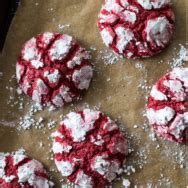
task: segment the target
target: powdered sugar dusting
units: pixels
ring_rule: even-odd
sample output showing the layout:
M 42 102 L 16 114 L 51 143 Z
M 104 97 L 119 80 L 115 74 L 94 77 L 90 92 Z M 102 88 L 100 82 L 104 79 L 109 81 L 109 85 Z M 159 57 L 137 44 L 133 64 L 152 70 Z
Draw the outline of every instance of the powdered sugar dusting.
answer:
M 126 29 L 123 27 L 117 27 L 115 30 L 118 37 L 117 47 L 120 53 L 124 53 L 123 52 L 128 43 L 133 39 L 134 35 L 131 30 Z
M 83 187 L 92 188 L 93 186 L 93 182 L 91 178 L 92 177 L 90 177 L 85 174 L 84 173 L 83 171 L 79 171 L 76 177 L 75 184 L 79 186 L 79 187 Z
M 97 156 L 94 160 L 93 164 L 92 165 L 92 169 L 102 175 L 107 179 L 108 179 L 109 182 L 113 181 L 117 176 L 118 174 L 122 173 L 122 170 L 120 168 L 118 163 L 114 161 L 108 162 L 110 161 L 105 160 L 106 156 L 104 155 L 102 156 Z
M 171 0 L 159 0 L 155 1 L 151 0 L 137 0 L 137 1 L 142 7 L 146 9 L 151 10 L 152 8 L 157 9 L 161 8 L 167 5 L 170 5 L 171 4 Z
M 105 65 L 110 65 L 118 63 L 120 59 L 115 53 L 111 52 L 108 50 L 102 50 L 100 51 L 99 52 L 98 59 L 102 59 Z
M 61 152 L 69 153 L 69 151 L 73 148 L 70 146 L 65 144 L 65 145 L 62 144 L 58 142 L 57 142 L 53 144 L 53 148 L 52 148 L 54 153 L 56 154 L 57 153 L 63 153 Z
M 89 111 L 86 110 L 85 112 L 84 110 L 85 118 L 86 116 L 85 120 L 80 116 L 82 115 L 72 112 L 68 114 L 67 119 L 65 119 L 62 123 L 67 129 L 71 131 L 71 134 L 75 142 L 79 142 L 84 140 L 85 138 L 85 136 L 88 131 L 93 129 L 93 125 L 96 119 L 97 121 L 99 114 L 97 111 L 96 113 L 89 110 Z M 93 113 L 93 116 L 90 115 L 90 112 Z
M 111 44 L 112 44 L 113 38 L 113 37 L 109 31 L 108 29 L 104 29 L 101 31 L 101 35 L 103 40 L 107 47 L 108 46 Z
M 50 50 L 50 57 L 52 61 L 57 60 L 61 60 L 66 56 L 69 51 L 71 47 L 72 37 L 68 36 L 69 35 L 64 35 L 63 37 L 56 41 L 55 42 Z
M 57 68 L 53 73 L 50 74 L 49 71 L 44 72 L 44 77 L 47 77 L 50 83 L 57 83 L 59 81 L 60 77 L 61 77 L 59 72 Z
M 175 112 L 172 108 L 168 107 L 166 107 L 162 109 L 156 111 L 152 109 L 149 109 L 147 113 L 148 118 L 151 124 L 166 125 L 173 117 L 175 113 Z
M 40 55 L 36 47 L 36 39 L 34 38 L 30 39 L 25 45 L 25 47 L 23 51 L 23 56 L 24 60 L 28 61 L 33 60 L 40 59 Z
M 72 79 L 76 86 L 77 87 L 82 90 L 84 89 L 88 89 L 88 88 L 90 84 L 91 79 L 93 76 L 93 70 L 91 66 L 84 66 L 79 70 L 75 70 L 72 76 Z
M 169 62 L 169 64 L 171 67 L 172 68 L 179 67 L 183 67 L 184 64 L 186 64 L 184 63 L 188 61 L 188 55 L 187 44 L 186 46 L 180 45 L 180 49 L 177 54 L 177 57 L 173 58 L 173 60 Z
M 68 161 L 59 161 L 55 160 L 56 165 L 59 171 L 61 172 L 62 176 L 68 176 L 72 174 L 73 170 L 73 165 Z
M 147 34 L 147 40 L 149 41 L 153 41 L 158 47 L 160 46 L 164 46 L 169 42 L 171 35 L 172 30 L 171 27 L 172 27 L 168 20 L 164 17 L 159 17 L 156 19 L 152 19 L 147 22 L 147 26 L 146 26 L 145 30 Z
M 156 87 L 157 86 L 153 86 L 152 90 L 151 91 L 151 96 L 156 100 L 167 100 L 167 96 L 163 93 L 159 91 Z

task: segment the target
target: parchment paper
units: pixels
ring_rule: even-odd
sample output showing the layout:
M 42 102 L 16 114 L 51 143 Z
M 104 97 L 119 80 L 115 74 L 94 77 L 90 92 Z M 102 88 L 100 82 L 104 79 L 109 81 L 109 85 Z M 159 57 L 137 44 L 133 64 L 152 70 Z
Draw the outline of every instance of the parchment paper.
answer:
M 125 174 L 124 177 L 130 180 L 132 187 L 135 185 L 146 187 L 150 184 L 160 187 L 165 187 L 186 188 L 186 173 L 185 166 L 182 170 L 177 162 L 176 155 L 183 151 L 185 153 L 185 146 L 177 146 L 176 144 L 164 141 L 160 139 L 154 142 L 149 137 L 150 132 L 147 126 L 147 120 L 143 117 L 146 101 L 146 95 L 150 90 L 146 88 L 142 89 L 138 86 L 146 82 L 149 87 L 171 68 L 168 62 L 175 58 L 180 44 L 186 45 L 186 4 L 187 0 L 174 0 L 174 8 L 176 19 L 176 31 L 171 45 L 162 53 L 154 57 L 142 60 L 129 60 L 121 59 L 116 64 L 110 65 L 105 65 L 102 59 L 101 53 L 104 54 L 107 49 L 103 44 L 97 28 L 97 19 L 103 0 L 22 0 L 14 19 L 7 37 L 3 53 L 0 57 L 0 72 L 3 72 L 3 76 L 0 80 L 0 152 L 9 152 L 14 151 L 22 147 L 26 150 L 29 156 L 37 159 L 44 163 L 48 170 L 56 169 L 54 163 L 49 158 L 51 157 L 49 152 L 51 141 L 49 138 L 50 134 L 56 129 L 60 120 L 59 115 L 64 115 L 72 110 L 76 110 L 88 105 L 92 108 L 97 106 L 104 112 L 110 115 L 112 119 L 117 119 L 120 125 L 125 127 L 130 143 L 130 148 L 135 150 L 129 155 L 127 164 L 134 166 L 136 172 L 129 176 Z M 16 91 L 18 85 L 13 75 L 15 75 L 15 64 L 19 53 L 24 42 L 33 36 L 44 31 L 52 31 L 66 33 L 71 35 L 79 41 L 81 45 L 88 49 L 92 47 L 98 49 L 92 52 L 93 62 L 95 65 L 95 73 L 93 82 L 89 90 L 83 97 L 81 101 L 73 103 L 75 105 L 68 105 L 54 112 L 50 112 L 46 110 L 37 114 L 38 117 L 44 117 L 46 123 L 50 120 L 55 120 L 57 125 L 55 129 L 50 130 L 46 129 L 39 130 L 33 129 L 26 131 L 17 131 L 19 118 L 24 116 L 28 111 L 30 104 L 30 99 L 24 96 L 24 110 L 19 110 L 17 104 L 13 105 L 18 99 Z M 52 176 L 57 188 L 61 186 L 59 173 L 51 172 Z M 113 186 L 118 188 L 123 187 L 121 181 L 117 181 Z M 66 27 L 62 30 L 62 26 L 70 23 L 70 27 Z M 43 143 L 44 147 L 39 147 L 39 142 Z M 165 182 L 169 179 L 170 185 Z M 138 124 L 138 128 L 133 127 Z M 109 49 L 107 53 L 111 52 Z

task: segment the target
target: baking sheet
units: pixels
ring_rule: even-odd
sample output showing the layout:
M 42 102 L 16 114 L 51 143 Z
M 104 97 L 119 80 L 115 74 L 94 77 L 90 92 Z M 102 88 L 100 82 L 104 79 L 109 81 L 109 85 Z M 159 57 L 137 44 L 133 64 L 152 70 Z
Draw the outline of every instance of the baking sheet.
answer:
M 128 157 L 127 166 L 133 165 L 136 171 L 130 175 L 125 174 L 124 177 L 130 180 L 132 188 L 134 185 L 146 187 L 150 186 L 183 188 L 187 186 L 185 163 L 184 168 L 180 168 L 185 161 L 181 154 L 185 155 L 186 147 L 178 145 L 158 139 L 158 141 L 153 141 L 150 137 L 150 130 L 148 127 L 147 120 L 143 117 L 146 101 L 146 96 L 149 91 L 149 88 L 155 81 L 172 68 L 172 59 L 176 58 L 181 44 L 185 45 L 186 41 L 186 19 L 188 18 L 186 8 L 186 0 L 174 0 L 174 8 L 176 19 L 176 31 L 171 45 L 162 53 L 154 57 L 142 60 L 129 60 L 121 59 L 116 63 L 111 65 L 107 65 L 103 62 L 109 62 L 111 53 L 103 44 L 96 25 L 97 19 L 103 0 L 94 1 L 90 0 L 22 0 L 19 7 L 8 34 L 3 52 L 0 56 L 0 70 L 3 74 L 0 79 L 0 152 L 8 152 L 16 150 L 22 147 L 27 151 L 28 155 L 43 162 L 48 170 L 56 169 L 49 152 L 51 142 L 50 135 L 57 127 L 60 120 L 60 114 L 64 115 L 72 110 L 77 110 L 87 106 L 94 108 L 98 107 L 113 118 L 118 120 L 119 125 L 125 128 L 130 142 L 130 148 L 135 150 Z M 16 90 L 18 85 L 15 79 L 15 64 L 19 53 L 24 42 L 33 36 L 44 31 L 51 31 L 65 33 L 69 34 L 79 41 L 81 45 L 88 49 L 91 49 L 93 59 L 92 60 L 95 65 L 95 76 L 89 91 L 84 95 L 81 101 L 73 103 L 75 105 L 68 105 L 54 112 L 49 112 L 47 108 L 42 112 L 35 113 L 35 118 L 43 117 L 46 128 L 39 130 L 34 128 L 27 131 L 17 130 L 19 126 L 20 118 L 25 116 L 29 111 L 31 104 L 30 100 L 24 96 L 18 97 Z M 51 172 L 53 180 L 56 184 L 57 188 L 61 186 L 59 173 L 55 172 Z M 47 125 L 50 120 L 56 121 L 56 128 L 48 130 Z M 123 187 L 121 180 L 116 182 L 113 186 L 119 188 Z M 23 97 L 24 105 L 23 109 L 18 109 Z M 133 127 L 138 124 L 138 128 Z

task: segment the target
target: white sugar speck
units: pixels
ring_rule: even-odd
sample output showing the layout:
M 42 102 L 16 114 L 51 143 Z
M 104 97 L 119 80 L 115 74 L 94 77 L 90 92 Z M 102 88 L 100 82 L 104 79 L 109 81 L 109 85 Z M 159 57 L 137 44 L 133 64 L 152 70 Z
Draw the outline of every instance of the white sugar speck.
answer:
M 130 187 L 131 183 L 128 179 L 123 179 L 123 186 L 126 188 Z

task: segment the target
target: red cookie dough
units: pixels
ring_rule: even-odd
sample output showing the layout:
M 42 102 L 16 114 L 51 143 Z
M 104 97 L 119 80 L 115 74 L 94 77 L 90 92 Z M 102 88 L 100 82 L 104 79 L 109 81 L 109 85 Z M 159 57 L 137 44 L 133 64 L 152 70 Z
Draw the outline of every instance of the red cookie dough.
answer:
M 61 122 L 60 127 L 57 132 L 53 133 L 52 135 L 54 138 L 53 149 L 55 162 L 58 169 L 61 172 L 62 176 L 66 176 L 70 182 L 72 182 L 81 187 L 94 188 L 103 188 L 108 182 L 112 182 L 118 175 L 122 173 L 122 164 L 126 161 L 126 157 L 128 152 L 128 146 L 127 141 L 122 134 L 119 129 L 115 122 L 105 115 L 98 111 L 94 111 L 89 109 L 86 109 L 82 111 L 77 113 L 73 112 L 69 113 L 65 119 Z
M 175 68 L 169 73 L 162 77 L 153 87 L 150 94 L 148 107 L 147 112 L 147 116 L 151 125 L 152 125 L 157 134 L 167 140 L 174 141 L 178 143 L 182 143 L 186 142 L 186 138 L 188 135 L 188 78 L 188 68 Z
M 118 54 L 125 57 L 130 58 L 150 57 L 157 53 L 158 53 L 168 45 L 172 37 L 174 29 L 174 14 L 171 8 L 170 0 L 106 0 L 100 12 L 99 16 L 98 25 L 103 41 L 106 45 L 114 50 Z
M 71 36 L 55 33 L 45 32 L 47 33 L 40 34 L 26 42 L 22 50 L 16 65 L 16 73 L 20 88 L 29 96 L 35 101 L 44 105 L 53 105 L 57 107 L 62 107 L 66 103 L 72 102 L 72 100 L 78 98 L 83 91 L 88 89 L 91 80 L 93 76 L 93 69 L 91 64 L 89 61 L 90 57 L 89 53 L 78 44 Z
M 32 159 L 30 159 L 24 154 L 24 150 L 20 150 L 16 152 L 11 154 L 9 153 L 0 153 L 0 187 L 3 188 L 51 188 L 55 185 L 50 181 L 49 180 L 48 175 L 42 164 L 36 160 Z

